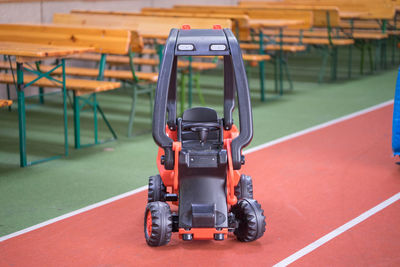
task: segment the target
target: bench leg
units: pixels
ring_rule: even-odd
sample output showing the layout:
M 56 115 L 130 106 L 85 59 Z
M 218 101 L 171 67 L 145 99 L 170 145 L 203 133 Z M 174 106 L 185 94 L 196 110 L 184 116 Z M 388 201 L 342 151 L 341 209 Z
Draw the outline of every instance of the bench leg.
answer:
M 20 165 L 22 167 L 26 167 L 27 165 L 26 146 L 26 124 L 25 103 L 25 99 L 23 81 L 23 70 L 22 63 L 17 62 L 17 85 L 18 107 L 18 115 L 19 131 Z
M 63 103 L 64 131 L 64 155 L 67 156 L 68 156 L 69 150 L 68 152 L 69 147 L 68 142 L 68 126 L 67 107 L 67 95 L 66 82 L 65 63 L 65 59 L 63 59 L 61 60 L 62 72 L 62 87 Z
M 200 87 L 200 74 L 198 71 L 195 75 L 194 79 L 195 85 L 196 90 L 201 104 L 204 106 L 205 106 L 205 101 L 203 96 L 202 91 Z
M 391 39 L 391 44 L 392 42 L 391 51 L 392 49 L 391 54 L 391 64 L 394 65 L 395 63 L 395 55 L 396 45 L 396 41 L 397 37 L 396 36 L 392 36 L 390 37 Z
M 286 76 L 289 86 L 288 90 L 292 91 L 294 87 L 293 84 L 291 76 L 288 65 L 287 60 L 283 60 L 283 66 L 285 70 Z M 283 90 L 281 90 L 280 93 L 281 96 L 283 94 Z
M 277 94 L 278 91 L 278 63 L 276 55 L 275 54 L 274 65 L 274 89 Z
M 115 132 L 111 126 L 100 106 L 96 103 L 97 107 L 97 111 L 98 110 L 100 114 L 107 126 L 113 136 L 114 137 L 110 140 L 116 140 L 117 138 L 117 136 Z
M 324 78 L 325 72 L 326 67 L 329 55 L 329 51 L 328 47 L 324 47 L 322 51 L 322 64 L 318 77 L 318 83 L 322 83 Z
M 9 84 L 6 84 L 7 95 L 7 99 L 10 100 L 11 98 L 10 92 L 10 88 Z M 8 111 L 11 112 L 11 104 L 8 108 Z
M 260 98 L 263 103 L 265 100 L 265 84 L 264 80 L 265 70 L 265 65 L 264 61 L 260 61 L 259 64 L 259 70 L 260 88 Z M 263 55 L 264 53 L 264 35 L 262 30 L 260 30 L 259 33 L 259 54 Z
M 98 105 L 97 100 L 96 93 L 94 93 L 92 94 L 93 104 L 92 106 L 93 110 L 93 114 L 94 132 L 94 143 L 96 144 L 100 143 L 98 141 L 98 124 L 97 109 Z
M 44 88 L 40 87 L 39 88 L 39 102 L 40 104 L 44 104 L 44 94 L 43 96 L 44 92 Z
M 360 47 L 361 56 L 360 63 L 360 74 L 363 75 L 364 71 L 363 72 L 364 65 L 364 61 L 365 49 L 365 45 L 363 42 Z
M 388 39 L 384 39 L 383 41 L 382 39 L 382 60 L 383 58 L 382 67 L 383 69 L 387 69 L 387 53 L 388 43 Z
M 336 81 L 337 79 L 337 75 L 338 57 L 338 48 L 339 47 L 335 46 L 333 48 L 332 46 L 331 57 L 331 79 L 332 81 Z
M 349 45 L 348 63 L 348 79 L 351 79 L 352 73 L 352 50 L 353 46 L 351 45 Z
M 181 74 L 180 87 L 180 107 L 181 113 L 182 115 L 185 109 L 185 89 L 186 79 L 185 74 L 182 70 Z
M 259 71 L 260 89 L 260 97 L 261 101 L 265 101 L 265 84 L 264 77 L 265 67 L 265 63 L 262 61 L 260 61 L 259 64 Z
M 368 49 L 369 58 L 370 62 L 370 70 L 372 74 L 374 71 L 374 60 L 372 54 L 372 44 L 369 44 Z
M 81 148 L 80 137 L 80 100 L 79 96 L 77 96 L 75 90 L 73 93 L 73 101 L 74 119 L 74 135 L 75 145 L 74 145 L 76 149 L 80 149 Z
M 137 94 L 137 90 L 136 86 L 134 86 L 132 96 L 132 101 L 130 114 L 128 126 L 128 137 L 131 137 L 132 135 L 133 129 L 133 125 L 135 114 L 136 108 Z
M 154 109 L 153 105 L 154 101 L 153 100 L 154 98 L 153 93 L 153 89 L 151 89 L 149 94 L 150 108 L 150 119 L 152 122 L 153 116 L 153 109 Z

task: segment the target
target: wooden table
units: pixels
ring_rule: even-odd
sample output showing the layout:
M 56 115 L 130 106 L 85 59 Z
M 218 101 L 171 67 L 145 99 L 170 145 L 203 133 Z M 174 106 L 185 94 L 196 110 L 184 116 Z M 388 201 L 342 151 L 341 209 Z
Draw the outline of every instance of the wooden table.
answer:
M 24 89 L 28 87 L 38 80 L 44 78 L 48 79 L 61 84 L 63 97 L 64 135 L 64 155 L 68 156 L 68 136 L 66 92 L 65 73 L 65 58 L 73 54 L 88 52 L 93 52 L 95 48 L 87 47 L 77 47 L 55 46 L 40 44 L 13 42 L 1 42 L 0 43 L 0 55 L 11 56 L 16 56 L 17 66 L 16 65 L 17 72 L 16 82 L 18 101 L 19 138 L 20 148 L 20 166 L 23 167 L 61 157 L 60 155 L 29 162 L 27 161 L 26 140 L 26 125 L 25 98 Z M 37 70 L 28 69 L 23 66 L 24 63 L 29 62 L 34 62 L 50 58 L 61 58 L 61 63 L 56 66 L 47 73 L 43 73 Z M 24 84 L 24 70 L 26 70 L 39 76 L 31 82 Z M 50 76 L 51 72 L 61 67 L 62 69 L 62 79 L 59 80 Z

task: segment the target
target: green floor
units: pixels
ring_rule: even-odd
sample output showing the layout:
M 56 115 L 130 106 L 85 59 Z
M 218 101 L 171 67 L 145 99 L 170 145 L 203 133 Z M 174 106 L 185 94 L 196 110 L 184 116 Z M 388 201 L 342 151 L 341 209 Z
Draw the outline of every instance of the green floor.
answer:
M 74 151 L 72 146 L 73 138 L 72 112 L 69 116 L 69 125 L 70 155 L 65 158 L 25 168 L 19 168 L 17 114 L 15 105 L 11 113 L 4 108 L 0 110 L 0 236 L 13 232 L 119 194 L 129 191 L 146 184 L 148 176 L 157 173 L 155 162 L 157 148 L 150 134 L 151 124 L 148 108 L 148 100 L 142 97 L 139 101 L 137 119 L 135 123 L 135 137 L 131 138 L 126 137 L 130 98 L 128 92 L 120 91 L 100 94 L 99 100 L 110 121 L 116 130 L 119 137 L 118 141 Z M 263 103 L 259 102 L 257 73 L 253 73 L 250 82 L 253 99 L 254 131 L 255 135 L 251 147 L 385 101 L 393 98 L 396 76 L 395 68 L 378 72 L 373 75 L 359 76 L 346 81 L 347 69 L 345 68 L 346 54 L 342 55 L 338 82 L 320 84 L 316 83 L 320 60 L 316 52 L 312 58 L 308 55 L 296 55 L 289 58 L 290 67 L 295 84 L 295 90 L 287 93 L 283 96 Z M 62 152 L 62 121 L 58 97 L 48 97 L 44 106 L 33 106 L 28 109 L 28 154 L 31 159 Z M 222 76 L 220 70 L 202 75 L 201 83 L 207 104 L 221 111 L 222 95 Z M 91 115 L 88 111 L 84 116 L 82 123 L 82 135 L 84 141 L 91 141 Z M 270 65 L 268 64 L 267 82 L 268 88 L 272 88 Z M 111 136 L 102 123 L 100 136 L 105 137 Z M 354 73 L 357 72 L 358 60 L 354 59 Z M 267 96 L 272 96 L 271 90 Z M 29 102 L 36 102 L 35 98 Z

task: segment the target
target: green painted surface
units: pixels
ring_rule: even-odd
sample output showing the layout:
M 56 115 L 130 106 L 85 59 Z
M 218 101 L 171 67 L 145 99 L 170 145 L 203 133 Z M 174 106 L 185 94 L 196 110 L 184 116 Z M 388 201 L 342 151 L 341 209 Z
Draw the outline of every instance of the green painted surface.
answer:
M 98 98 L 110 122 L 117 132 L 119 139 L 115 142 L 78 150 L 73 150 L 73 124 L 71 107 L 69 104 L 69 127 L 70 155 L 66 158 L 49 162 L 26 168 L 19 168 L 18 141 L 18 127 L 16 105 L 11 113 L 4 109 L 0 110 L 0 236 L 10 233 L 125 192 L 132 190 L 147 183 L 148 176 L 156 173 L 155 159 L 157 150 L 150 133 L 151 128 L 148 107 L 148 101 L 146 97 L 139 98 L 134 128 L 135 138 L 125 138 L 131 101 L 129 92 L 120 91 L 100 94 Z M 282 97 L 262 103 L 259 100 L 259 83 L 257 79 L 257 70 L 253 69 L 252 78 L 250 82 L 252 93 L 255 134 L 251 147 L 382 102 L 393 98 L 396 76 L 396 71 L 392 69 L 373 75 L 355 78 L 350 81 L 341 81 L 340 78 L 347 75 L 346 64 L 340 63 L 343 68 L 338 70 L 339 81 L 335 83 L 319 84 L 315 83 L 320 61 L 318 58 L 311 59 L 305 55 L 292 57 L 290 64 L 295 85 L 295 90 L 286 94 Z M 35 106 L 27 108 L 27 146 L 29 160 L 63 152 L 63 127 L 60 96 L 46 97 L 45 106 Z M 222 76 L 220 70 L 212 73 L 202 75 L 201 84 L 206 103 L 221 111 L 222 97 Z M 93 120 L 90 112 L 82 113 L 81 125 L 82 142 L 91 142 L 93 137 Z M 99 138 L 110 137 L 105 125 L 99 121 L 100 132 Z M 273 87 L 272 73 L 268 72 L 266 82 L 269 89 Z M 194 106 L 199 101 L 196 93 L 193 98 Z M 273 65 L 267 64 L 267 69 L 271 70 Z M 37 98 L 27 101 L 37 103 Z M 271 91 L 268 91 L 267 98 L 271 96 Z M 144 207 L 145 203 L 136 203 Z

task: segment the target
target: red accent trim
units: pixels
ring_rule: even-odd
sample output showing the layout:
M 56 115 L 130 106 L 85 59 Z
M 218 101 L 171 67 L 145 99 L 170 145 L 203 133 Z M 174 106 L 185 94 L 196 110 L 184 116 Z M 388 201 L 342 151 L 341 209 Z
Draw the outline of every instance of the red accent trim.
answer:
M 214 228 L 192 228 L 189 230 L 185 230 L 184 228 L 180 228 L 179 231 L 179 238 L 182 239 L 182 234 L 193 234 L 193 239 L 196 240 L 207 240 L 214 239 L 214 234 L 220 233 L 224 234 L 224 238 L 226 239 L 228 235 L 228 228 L 223 228 L 222 230 L 218 230 Z
M 237 198 L 234 194 L 234 188 L 238 183 L 240 179 L 240 173 L 238 170 L 234 170 L 233 167 L 232 161 L 231 144 L 232 140 L 238 136 L 239 132 L 236 126 L 234 124 L 231 129 L 232 130 L 226 131 L 224 131 L 224 147 L 227 151 L 228 159 L 227 182 L 227 203 L 231 205 L 235 205 L 237 202 Z
M 217 24 L 215 25 L 213 25 L 213 29 L 216 30 L 221 30 L 222 29 L 221 25 Z
M 234 171 L 232 162 L 231 145 L 232 139 L 224 139 L 224 144 L 227 150 L 228 159 L 228 163 L 227 182 L 227 200 L 228 204 L 233 205 L 237 203 L 237 198 L 234 194 L 234 188 L 235 184 L 234 179 Z
M 174 162 L 174 175 L 173 186 L 174 192 L 177 192 L 178 190 L 178 174 L 179 168 L 178 170 L 179 158 L 179 152 L 180 152 L 182 147 L 181 146 L 181 142 L 173 142 L 173 146 L 172 148 L 175 153 Z
M 190 25 L 186 24 L 185 24 L 183 25 L 182 26 L 182 30 L 190 30 L 191 29 Z

